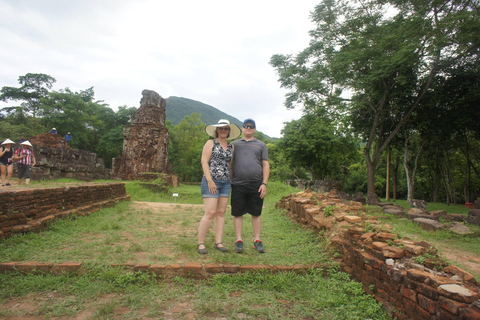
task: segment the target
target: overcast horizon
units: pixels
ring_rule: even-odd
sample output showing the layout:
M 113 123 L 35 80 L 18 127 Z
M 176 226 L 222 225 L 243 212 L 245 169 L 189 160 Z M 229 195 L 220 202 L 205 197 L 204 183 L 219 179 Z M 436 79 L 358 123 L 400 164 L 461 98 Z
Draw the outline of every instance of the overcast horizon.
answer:
M 164 3 L 152 0 L 90 0 L 65 2 L 58 0 L 35 1 L 31 0 L 0 0 L 0 87 L 6 86 L 19 87 L 18 77 L 30 73 L 46 73 L 57 80 L 52 89 L 56 91 L 67 88 L 77 92 L 93 87 L 96 100 L 102 100 L 116 111 L 119 106 L 140 107 L 141 91 L 146 89 L 155 91 L 166 99 L 171 96 L 187 98 L 210 105 L 240 120 L 254 117 L 259 130 L 271 137 L 280 137 L 284 123 L 301 117 L 301 110 L 288 110 L 283 106 L 286 91 L 280 87 L 274 68 L 268 63 L 274 54 L 297 54 L 307 47 L 310 39 L 308 32 L 315 28 L 309 17 L 318 1 L 306 0 L 284 5 L 271 0 L 257 2 L 248 0 L 238 4 L 217 0 L 201 2 L 188 0 Z M 0 108 L 9 105 L 0 101 Z

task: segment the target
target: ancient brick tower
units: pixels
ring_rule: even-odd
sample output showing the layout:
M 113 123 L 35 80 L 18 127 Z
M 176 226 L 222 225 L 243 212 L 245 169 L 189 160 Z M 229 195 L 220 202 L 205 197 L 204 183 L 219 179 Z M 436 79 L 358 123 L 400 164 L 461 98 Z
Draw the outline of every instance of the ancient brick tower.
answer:
M 138 179 L 142 173 L 165 173 L 170 174 L 171 170 L 170 164 L 168 158 L 169 138 L 169 134 L 165 125 L 166 117 L 166 100 L 154 91 L 148 90 L 142 90 L 143 97 L 140 102 L 140 107 L 132 117 L 131 123 L 125 127 L 123 133 L 124 137 L 123 148 L 121 156 L 113 159 L 113 177 L 128 180 Z

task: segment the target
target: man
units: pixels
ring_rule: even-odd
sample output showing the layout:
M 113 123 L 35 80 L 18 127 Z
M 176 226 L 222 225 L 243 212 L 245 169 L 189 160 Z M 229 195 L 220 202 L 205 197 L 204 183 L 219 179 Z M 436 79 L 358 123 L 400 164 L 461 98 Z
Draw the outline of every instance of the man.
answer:
M 232 143 L 234 146 L 234 157 L 231 166 L 233 172 L 231 201 L 232 213 L 234 217 L 234 224 L 236 239 L 235 252 L 239 253 L 243 252 L 242 228 L 243 226 L 243 216 L 247 213 L 251 214 L 254 236 L 254 247 L 258 253 L 265 253 L 263 245 L 260 239 L 261 223 L 261 215 L 263 204 L 263 200 L 266 194 L 270 169 L 268 158 L 268 150 L 265 144 L 254 137 L 256 130 L 256 122 L 252 119 L 246 119 L 242 125 L 243 138 Z
M 69 144 L 69 147 L 72 139 L 72 137 L 70 133 L 71 132 L 67 132 L 67 135 L 65 136 L 65 140 L 68 146 Z
M 16 150 L 14 158 L 17 161 L 18 185 L 21 185 L 22 179 L 25 175 L 25 184 L 28 185 L 30 181 L 32 167 L 34 166 L 36 162 L 32 148 L 32 144 L 28 141 L 25 141 L 21 143 L 22 148 Z

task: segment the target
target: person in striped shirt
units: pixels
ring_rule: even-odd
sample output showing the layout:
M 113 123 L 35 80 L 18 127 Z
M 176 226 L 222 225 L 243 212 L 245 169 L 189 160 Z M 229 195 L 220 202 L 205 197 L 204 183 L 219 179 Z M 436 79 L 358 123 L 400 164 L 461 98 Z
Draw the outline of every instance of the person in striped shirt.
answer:
M 25 184 L 28 185 L 30 181 L 32 167 L 35 165 L 36 161 L 34 155 L 33 148 L 32 150 L 32 145 L 29 141 L 25 141 L 20 144 L 22 148 L 16 150 L 14 158 L 17 162 L 18 180 L 18 185 L 21 185 L 22 179 L 25 175 Z

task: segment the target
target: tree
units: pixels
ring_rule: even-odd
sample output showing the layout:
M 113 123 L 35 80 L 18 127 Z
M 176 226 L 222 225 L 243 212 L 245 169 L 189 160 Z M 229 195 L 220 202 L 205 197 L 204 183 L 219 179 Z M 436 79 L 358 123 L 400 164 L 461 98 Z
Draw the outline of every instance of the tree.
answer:
M 205 125 L 201 120 L 201 114 L 194 113 L 190 116 L 186 116 L 178 125 L 171 127 L 167 127 L 170 134 L 169 158 L 172 166 L 172 171 L 176 173 L 183 182 L 197 182 L 201 181 L 203 170 L 201 164 L 201 156 L 203 147 L 209 136 L 205 132 Z
M 96 114 L 99 120 L 101 120 L 104 125 L 102 129 L 98 131 L 99 138 L 96 150 L 98 156 L 104 159 L 106 167 L 110 167 L 112 162 L 112 158 L 119 156 L 122 150 L 124 141 L 123 130 L 126 125 L 130 123 L 131 116 L 136 112 L 137 108 L 133 107 L 122 106 L 118 107 L 117 113 L 110 108 L 102 105 L 98 110 Z
M 0 90 L 0 101 L 24 101 L 21 105 L 23 113 L 31 113 L 35 119 L 37 112 L 41 104 L 41 99 L 46 97 L 49 93 L 48 89 L 51 89 L 54 82 L 56 82 L 56 79 L 48 75 L 39 73 L 29 73 L 24 76 L 19 77 L 18 81 L 21 85 L 21 87 L 17 88 L 5 86 Z M 17 109 L 14 107 L 6 107 L 6 111 L 13 111 Z
M 295 57 L 288 55 L 274 55 L 270 62 L 277 72 L 282 86 L 291 90 L 287 95 L 285 104 L 289 109 L 302 102 L 306 111 L 322 109 L 332 116 L 345 119 L 365 143 L 364 154 L 367 166 L 368 195 L 375 193 L 375 172 L 384 150 L 409 119 L 431 86 L 435 76 L 444 68 L 459 60 L 471 57 L 463 41 L 471 38 L 460 36 L 473 31 L 468 26 L 472 24 L 478 25 L 478 1 L 462 0 L 421 1 L 407 0 L 371 0 L 359 1 L 323 0 L 312 14 L 312 19 L 316 24 L 316 29 L 310 32 L 312 39 L 309 46 Z
M 285 127 L 282 131 L 283 136 L 280 140 L 279 144 L 279 148 L 283 150 L 286 158 L 293 167 L 301 166 L 309 171 L 311 180 L 329 178 L 333 179 L 338 178 L 344 168 L 350 166 L 350 160 L 355 157 L 356 146 L 352 138 L 347 137 L 336 134 L 334 127 L 322 121 L 318 118 L 312 115 L 305 115 L 300 119 L 286 123 Z

